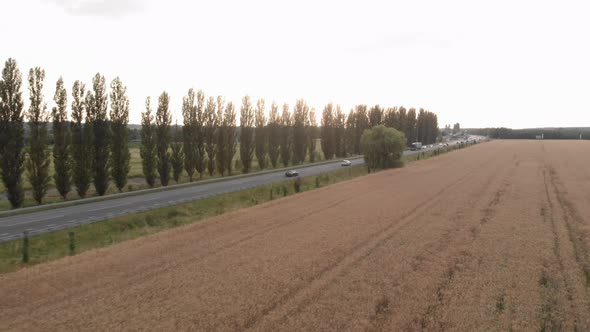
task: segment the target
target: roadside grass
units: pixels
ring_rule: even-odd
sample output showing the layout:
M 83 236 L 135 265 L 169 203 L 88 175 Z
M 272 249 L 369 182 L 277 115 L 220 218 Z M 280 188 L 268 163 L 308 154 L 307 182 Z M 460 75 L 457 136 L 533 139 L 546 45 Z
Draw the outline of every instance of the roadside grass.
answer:
M 470 143 L 468 144 L 457 144 L 451 145 L 434 150 L 424 151 L 415 154 L 409 155 L 405 155 L 401 158 L 404 164 L 408 164 L 416 161 L 428 159 L 436 156 L 456 150 L 468 147 L 478 143 Z
M 131 160 L 130 161 L 130 170 L 128 178 L 128 184 L 123 188 L 122 192 L 130 192 L 150 188 L 145 182 L 143 175 L 142 164 L 138 143 L 134 143 L 130 147 Z M 43 200 L 42 205 L 64 201 L 55 188 L 53 177 L 51 177 L 47 193 Z M 26 173 L 23 173 L 23 187 L 25 191 L 25 199 L 22 207 L 30 207 L 40 205 L 32 198 L 31 186 L 27 178 Z M 243 174 L 239 157 L 239 144 L 234 159 L 234 168 L 231 175 L 239 175 Z M 222 178 L 217 172 L 210 176 L 204 173 L 201 179 L 197 172 L 192 181 L 196 183 L 203 180 Z M 321 150 L 321 145 L 319 141 L 316 144 L 316 158 L 314 162 L 326 161 Z M 72 189 L 67 196 L 67 201 L 74 201 L 82 199 L 77 194 L 75 190 L 75 186 L 72 185 Z M 11 206 L 9 202 L 6 198 L 0 198 L 0 211 L 10 210 Z M 187 173 L 183 170 L 178 183 L 175 183 L 172 179 L 170 184 L 189 183 L 189 179 Z M 257 160 L 254 155 L 250 174 L 261 171 Z M 111 181 L 105 196 L 111 195 L 119 192 Z M 86 197 L 95 197 L 97 196 L 93 185 L 91 184 Z M 309 155 L 307 155 L 305 161 L 300 165 L 305 165 L 312 164 L 309 159 Z M 5 189 L 0 180 L 0 194 L 5 194 Z M 273 170 L 272 166 L 267 159 L 267 167 L 263 170 Z M 53 176 L 54 170 L 53 162 L 51 162 L 49 172 Z M 155 188 L 162 187 L 157 179 Z M 279 163 L 276 169 L 284 168 L 283 164 Z M 291 162 L 287 167 L 294 166 Z
M 328 185 L 362 176 L 367 174 L 367 169 L 361 165 L 348 168 L 316 176 L 312 176 L 220 195 L 191 202 L 111 219 L 91 224 L 76 226 L 70 228 L 29 237 L 29 263 L 22 263 L 23 249 L 23 239 L 0 243 L 0 273 L 12 272 L 25 267 L 53 260 L 70 255 L 70 232 L 74 232 L 75 240 L 75 254 L 155 233 L 182 225 L 193 223 L 213 216 L 263 203 L 273 199 L 277 199 L 295 194 L 297 180 L 299 184 L 299 192 L 304 192 Z

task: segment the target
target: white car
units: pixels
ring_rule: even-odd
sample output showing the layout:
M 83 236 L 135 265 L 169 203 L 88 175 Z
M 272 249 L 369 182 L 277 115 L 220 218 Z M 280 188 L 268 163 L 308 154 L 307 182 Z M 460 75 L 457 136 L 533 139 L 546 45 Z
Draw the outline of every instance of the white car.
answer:
M 351 166 L 351 161 L 349 160 L 342 160 L 341 165 L 342 166 Z

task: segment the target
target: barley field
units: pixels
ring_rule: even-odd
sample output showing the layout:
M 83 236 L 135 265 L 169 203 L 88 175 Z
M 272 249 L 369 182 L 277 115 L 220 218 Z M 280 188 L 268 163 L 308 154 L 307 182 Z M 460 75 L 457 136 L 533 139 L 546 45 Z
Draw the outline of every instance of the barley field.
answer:
M 407 331 L 425 330 L 508 331 L 590 330 L 590 141 L 493 141 L 414 163 L 408 167 L 385 171 L 248 208 L 168 231 L 0 276 L 0 330 L 20 331 L 151 330 L 361 331 L 366 330 Z

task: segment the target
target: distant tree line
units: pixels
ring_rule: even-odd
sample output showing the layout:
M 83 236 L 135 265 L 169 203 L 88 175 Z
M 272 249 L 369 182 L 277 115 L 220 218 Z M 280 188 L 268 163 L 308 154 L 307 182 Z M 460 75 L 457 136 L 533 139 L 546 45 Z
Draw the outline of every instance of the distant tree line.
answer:
M 424 144 L 433 144 L 439 135 L 437 114 L 420 109 L 417 113 L 413 107 L 408 110 L 403 107 L 382 108 L 378 104 L 369 109 L 366 105 L 358 105 L 345 115 L 339 106 L 329 104 L 324 107 L 321 120 L 321 147 L 327 160 L 335 156 L 340 158 L 348 155 L 361 154 L 361 137 L 365 130 L 381 125 L 398 130 L 404 134 L 407 140 L 407 144 L 418 141 Z
M 285 103 L 281 106 L 273 101 L 267 114 L 265 99 L 252 100 L 248 95 L 243 97 L 239 108 L 221 96 L 207 98 L 202 90 L 189 89 L 182 101 L 182 126 L 173 125 L 169 93 L 162 92 L 154 106 L 150 97 L 146 97 L 145 108 L 141 115 L 141 130 L 129 130 L 129 102 L 125 85 L 117 76 L 108 87 L 104 76 L 96 73 L 88 90 L 82 81 L 75 81 L 71 90 L 71 100 L 68 104 L 68 94 L 62 78 L 57 81 L 53 98 L 55 105 L 49 113 L 42 91 L 45 77 L 45 71 L 38 67 L 30 70 L 28 77 L 30 106 L 25 113 L 22 92 L 22 76 L 14 59 L 8 59 L 5 63 L 0 81 L 0 173 L 12 207 L 21 207 L 24 201 L 23 172 L 31 184 L 33 197 L 39 204 L 44 199 L 52 176 L 58 193 L 65 199 L 73 189 L 79 197 L 86 197 L 92 184 L 98 195 L 104 195 L 112 182 L 120 192 L 126 186 L 130 168 L 129 140 L 139 138 L 143 174 L 149 187 L 154 187 L 158 182 L 165 187 L 173 180 L 179 183 L 182 172 L 186 172 L 190 182 L 209 174 L 232 175 L 237 166 L 244 173 L 252 172 L 255 160 L 259 169 L 301 164 L 306 161 L 313 162 L 321 158 L 316 151 L 316 142 L 321 137 L 321 148 L 325 159 L 360 154 L 362 131 L 380 125 L 397 129 L 408 137 L 410 142 L 419 140 L 426 144 L 434 142 L 438 134 L 437 119 L 434 113 L 415 109 L 356 106 L 346 115 L 339 106 L 331 104 L 325 106 L 321 118 L 321 127 L 316 120 L 316 111 L 302 99 L 297 100 L 292 109 Z M 25 135 L 25 116 L 28 124 L 28 135 Z M 53 174 L 49 174 L 52 159 L 54 168 Z M 68 106 L 72 110 L 68 119 Z
M 465 130 L 470 134 L 485 136 L 495 139 L 535 139 L 541 136 L 545 139 L 581 139 L 590 139 L 590 128 L 586 127 L 574 128 L 539 128 L 517 129 L 513 129 L 502 127 L 498 128 L 470 128 Z

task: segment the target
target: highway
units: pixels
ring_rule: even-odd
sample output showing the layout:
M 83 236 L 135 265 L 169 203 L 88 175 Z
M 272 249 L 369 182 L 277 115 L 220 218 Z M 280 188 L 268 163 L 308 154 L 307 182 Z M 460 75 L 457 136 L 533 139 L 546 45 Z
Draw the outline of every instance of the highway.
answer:
M 0 242 L 21 238 L 26 230 L 30 236 L 66 228 L 73 226 L 92 223 L 124 215 L 141 212 L 196 200 L 220 194 L 252 188 L 293 179 L 285 177 L 285 170 L 278 170 L 273 172 L 267 172 L 245 176 L 228 177 L 221 181 L 198 183 L 161 190 L 148 190 L 144 193 L 135 195 L 125 195 L 121 197 L 104 200 L 90 199 L 79 204 L 40 210 L 36 208 L 30 208 L 31 212 L 8 216 L 3 216 L 0 212 Z M 331 163 L 324 163 L 317 165 L 308 165 L 297 168 L 300 177 L 313 176 L 343 168 L 340 159 Z M 352 166 L 364 164 L 362 157 L 357 159 L 351 159 Z M 431 150 L 438 147 L 433 147 L 420 151 L 405 151 L 405 155 Z M 38 208 L 45 208 L 52 205 L 48 204 Z

